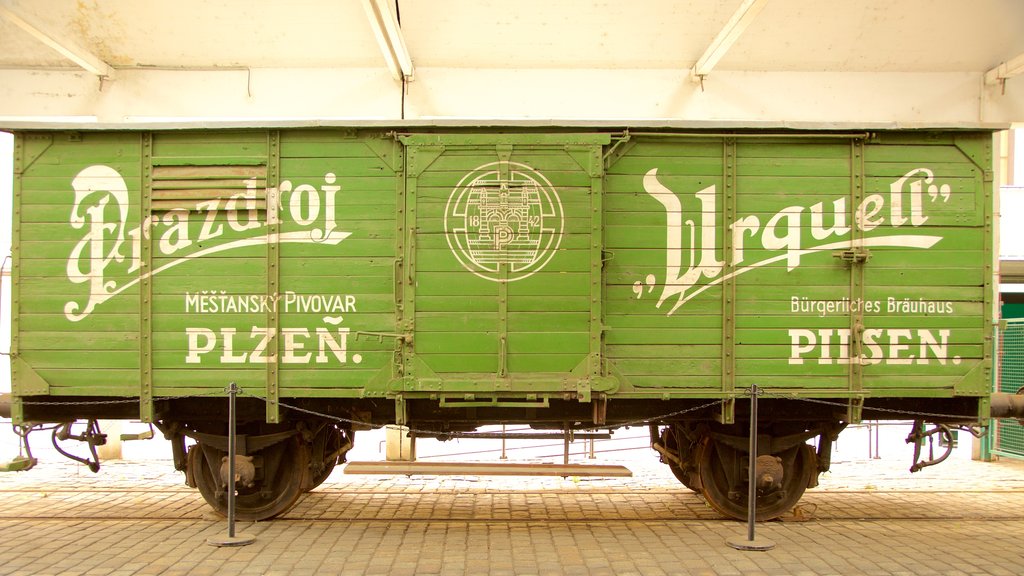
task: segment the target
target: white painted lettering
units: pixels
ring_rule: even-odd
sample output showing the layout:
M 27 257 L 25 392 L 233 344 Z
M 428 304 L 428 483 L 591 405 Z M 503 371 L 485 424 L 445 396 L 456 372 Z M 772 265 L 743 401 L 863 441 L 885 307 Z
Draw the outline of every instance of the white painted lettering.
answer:
M 304 328 L 284 328 L 282 333 L 284 344 L 284 353 L 282 356 L 282 362 L 288 364 L 308 364 L 313 353 L 296 354 L 304 349 L 304 343 L 299 341 L 300 337 L 303 340 L 310 338 L 309 330 Z
M 804 329 L 790 329 L 789 333 L 791 344 L 791 351 L 789 360 L 789 364 L 794 365 L 803 364 L 804 360 L 802 356 L 811 352 L 816 348 L 817 340 L 815 333 L 813 331 Z
M 937 359 L 940 365 L 946 365 L 948 356 L 948 346 L 950 331 L 949 329 L 939 330 L 939 338 L 937 341 L 931 331 L 923 330 L 919 330 L 920 344 L 920 350 L 917 362 L 919 364 L 929 364 L 928 352 Z
M 731 226 L 733 233 L 733 263 L 736 264 L 742 263 L 744 259 L 744 233 L 748 233 L 752 239 L 760 228 L 760 221 L 758 217 L 751 215 L 746 217 L 739 219 Z
M 188 353 L 185 360 L 186 364 L 197 364 L 201 362 L 200 355 L 212 351 L 216 345 L 217 338 L 213 330 L 202 328 L 186 328 L 186 332 L 188 339 Z
M 66 266 L 67 277 L 74 284 L 88 283 L 87 298 L 84 303 L 73 301 L 65 302 L 64 313 L 69 321 L 76 322 L 90 315 L 96 306 L 149 277 L 194 258 L 221 251 L 261 244 L 296 243 L 325 243 L 334 246 L 351 234 L 337 230 L 338 195 L 341 189 L 333 172 L 326 173 L 320 189 L 304 183 L 298 192 L 290 181 L 284 180 L 278 188 L 265 189 L 267 222 L 278 224 L 283 203 L 282 194 L 296 192 L 291 199 L 300 226 L 318 226 L 311 229 L 252 236 L 212 245 L 210 241 L 223 236 L 225 231 L 224 221 L 235 232 L 255 231 L 268 225 L 260 219 L 257 200 L 261 196 L 255 179 L 244 180 L 246 191 L 234 194 L 228 200 L 215 199 L 196 202 L 195 211 L 204 213 L 197 237 L 190 236 L 190 211 L 182 208 L 169 211 L 161 216 L 146 216 L 140 226 L 127 231 L 126 227 L 130 206 L 127 183 L 115 169 L 104 165 L 94 165 L 81 170 L 71 183 L 76 195 L 69 220 L 71 228 L 83 230 L 83 236 L 70 251 Z M 162 255 L 172 256 L 195 246 L 201 249 L 146 271 L 141 256 L 143 241 L 159 237 L 156 247 Z M 243 301 L 224 301 L 219 306 L 208 297 L 194 303 L 194 309 L 208 314 L 220 310 L 242 310 Z M 108 274 L 113 264 L 122 264 L 117 270 L 117 276 L 131 276 L 130 280 L 108 280 Z M 122 250 L 127 239 L 132 251 L 126 263 Z M 326 310 L 332 303 L 307 304 Z M 110 222 L 111 212 L 118 217 Z
M 790 271 L 800 266 L 800 247 L 801 243 L 800 216 L 804 207 L 792 206 L 783 209 L 772 217 L 766 225 L 762 235 L 762 244 L 765 249 L 772 250 L 780 250 L 785 249 L 787 253 L 787 269 Z M 782 219 L 786 220 L 786 231 L 784 235 L 780 236 L 776 234 L 776 228 Z
M 788 329 L 790 348 L 789 365 L 802 365 L 809 358 L 817 357 L 816 363 L 820 365 L 845 364 L 857 361 L 864 366 L 883 364 L 892 365 L 930 364 L 933 358 L 945 366 L 950 359 L 954 365 L 962 362 L 959 356 L 949 357 L 950 329 L 938 330 L 938 336 L 929 329 L 865 329 L 862 333 L 862 352 L 858 358 L 852 357 L 853 341 L 851 329 L 819 329 L 815 331 L 804 329 Z M 908 355 L 915 343 L 920 351 L 917 355 Z M 835 345 L 837 354 L 833 349 Z
M 810 207 L 811 217 L 811 233 L 813 238 L 817 240 L 823 240 L 832 235 L 843 236 L 850 233 L 851 229 L 846 224 L 846 198 L 841 197 L 833 201 L 833 224 L 831 228 L 827 229 L 823 229 L 823 203 L 820 202 Z
M 202 242 L 223 235 L 223 224 L 215 224 L 218 213 L 218 209 L 220 202 L 219 198 L 204 202 L 197 203 L 197 210 L 206 211 L 206 215 L 197 241 Z
M 320 208 L 320 199 L 317 189 L 310 185 L 304 184 L 297 187 L 291 195 L 289 206 L 291 218 L 297 223 L 301 225 L 306 226 L 313 224 L 319 216 Z M 308 207 L 303 214 L 303 203 Z
M 861 364 L 866 366 L 880 364 L 883 360 L 884 354 L 882 348 L 877 342 L 878 338 L 882 337 L 884 331 L 880 329 L 866 329 L 863 333 L 863 346 L 870 352 L 870 356 L 863 354 L 861 356 Z
M 193 243 L 189 237 L 189 211 L 184 209 L 175 209 L 167 212 L 163 218 L 163 223 L 169 226 L 169 227 L 160 238 L 159 245 L 160 252 L 166 255 L 176 252 L 189 246 Z
M 275 355 L 273 351 L 269 351 L 269 356 L 263 354 L 267 351 L 268 345 L 275 332 L 269 328 L 260 328 L 253 325 L 251 333 L 253 339 L 260 338 L 250 356 L 250 363 L 267 363 L 275 361 Z
M 220 358 L 221 363 L 226 364 L 232 364 L 245 363 L 247 358 L 247 353 L 233 354 L 233 340 L 237 330 L 233 328 L 222 328 L 220 332 L 223 343 L 222 346 L 222 354 Z
M 901 339 L 909 341 L 914 337 L 909 329 L 888 330 L 889 342 L 889 346 L 887 364 L 894 364 L 898 365 L 909 364 L 913 363 L 913 357 L 905 358 L 900 358 L 899 353 L 909 350 L 909 345 L 900 343 Z
M 873 230 L 884 223 L 884 218 L 875 218 L 883 208 L 884 204 L 884 199 L 881 195 L 873 194 L 866 197 L 857 209 L 856 216 L 857 227 L 866 232 Z
M 923 234 L 897 236 L 875 235 L 850 239 L 854 226 L 865 232 L 876 230 L 886 223 L 885 210 L 889 211 L 891 229 L 908 221 L 916 227 L 927 221 L 923 212 L 924 184 L 932 201 L 948 201 L 951 195 L 949 185 L 932 185 L 933 172 L 924 168 L 916 169 L 891 184 L 888 205 L 886 196 L 870 193 L 853 211 L 853 223 L 848 224 L 847 197 L 832 199 L 832 223 L 828 228 L 825 223 L 825 202 L 817 202 L 807 209 L 802 206 L 788 206 L 770 216 L 762 229 L 760 216 L 739 216 L 724 225 L 731 231 L 732 248 L 728 262 L 719 260 L 717 249 L 719 217 L 716 188 L 712 185 L 692 194 L 696 202 L 684 211 L 682 199 L 658 180 L 658 168 L 653 168 L 644 175 L 642 182 L 645 192 L 664 207 L 666 214 L 666 262 L 664 279 L 656 307 L 660 307 L 673 296 L 677 300 L 666 314 L 671 315 L 681 306 L 708 288 L 738 275 L 784 259 L 789 272 L 799 267 L 804 257 L 816 253 L 864 247 L 930 248 L 943 237 Z M 764 250 L 782 252 L 744 266 L 749 235 L 751 241 L 759 235 Z M 648 273 L 632 284 L 633 293 L 641 299 L 658 285 L 656 275 Z M 910 219 L 905 216 L 903 189 L 909 181 Z M 805 230 L 814 241 L 836 240 L 815 246 L 803 246 Z M 683 214 L 700 210 L 699 224 L 683 219 Z M 809 212 L 809 225 L 804 220 L 804 211 Z M 684 235 L 684 226 L 690 230 Z
M 318 353 L 316 357 L 316 363 L 326 363 L 330 360 L 325 351 L 329 349 L 337 360 L 342 363 L 347 362 L 347 337 L 349 332 L 349 328 L 337 328 L 338 339 L 335 340 L 330 331 L 324 328 L 317 328 L 316 332 L 318 344 Z

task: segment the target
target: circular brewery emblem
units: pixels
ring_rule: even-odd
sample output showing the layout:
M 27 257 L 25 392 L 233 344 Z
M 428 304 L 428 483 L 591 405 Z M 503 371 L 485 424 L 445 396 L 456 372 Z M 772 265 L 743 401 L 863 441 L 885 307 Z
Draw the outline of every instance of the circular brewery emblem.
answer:
M 564 224 L 562 205 L 556 191 L 548 179 L 528 165 L 511 162 L 492 162 L 478 167 L 462 178 L 449 197 L 444 218 L 444 228 L 449 247 L 463 267 L 480 277 L 497 282 L 508 282 L 526 278 L 543 268 L 553 256 L 560 243 Z

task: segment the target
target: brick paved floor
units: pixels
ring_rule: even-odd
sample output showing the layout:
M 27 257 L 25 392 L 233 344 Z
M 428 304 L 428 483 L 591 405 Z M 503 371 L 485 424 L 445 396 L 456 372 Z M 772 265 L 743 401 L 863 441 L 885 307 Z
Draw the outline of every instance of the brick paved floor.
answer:
M 0 475 L 0 574 L 197 574 L 417 574 L 609 574 L 694 574 L 698 575 L 819 574 L 1021 574 L 1024 561 L 1019 539 L 1024 532 L 1024 464 L 1014 461 L 982 463 L 961 459 L 910 476 L 902 459 L 839 461 L 817 489 L 809 491 L 794 514 L 758 526 L 758 535 L 778 544 L 769 552 L 737 552 L 724 543 L 728 537 L 746 534 L 743 523 L 722 520 L 696 495 L 684 489 L 651 457 L 626 463 L 637 474 L 632 479 L 601 479 L 347 476 L 338 471 L 282 519 L 254 524 L 240 523 L 237 530 L 257 536 L 252 546 L 214 549 L 205 539 L 226 533 L 226 522 L 212 517 L 198 493 L 186 488 L 168 461 L 110 462 L 96 475 L 61 460 L 48 459 L 31 472 Z

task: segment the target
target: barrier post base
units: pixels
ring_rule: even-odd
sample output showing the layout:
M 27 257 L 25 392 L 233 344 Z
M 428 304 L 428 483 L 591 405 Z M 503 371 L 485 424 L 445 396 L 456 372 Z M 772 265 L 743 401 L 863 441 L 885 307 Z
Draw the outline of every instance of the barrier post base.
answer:
M 227 536 L 223 535 L 211 537 L 207 539 L 207 544 L 212 546 L 221 547 L 232 547 L 243 546 L 251 544 L 256 540 L 255 536 L 244 534 L 238 534 L 234 536 Z
M 751 541 L 745 537 L 735 536 L 727 539 L 727 544 L 732 548 L 743 551 L 767 551 L 772 549 L 777 545 L 773 541 L 763 538 L 757 538 Z

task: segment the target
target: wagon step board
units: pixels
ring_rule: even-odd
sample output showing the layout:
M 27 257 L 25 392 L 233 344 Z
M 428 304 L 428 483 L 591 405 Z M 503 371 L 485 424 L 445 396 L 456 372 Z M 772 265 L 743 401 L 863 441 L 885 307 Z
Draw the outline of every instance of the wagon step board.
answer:
M 567 476 L 590 477 L 631 477 L 632 473 L 628 468 L 618 465 L 575 465 L 553 464 L 509 464 L 438 462 L 401 462 L 374 461 L 370 462 L 351 462 L 344 469 L 344 474 L 415 475 L 468 475 L 491 476 Z

